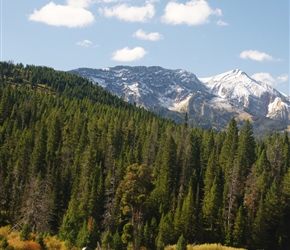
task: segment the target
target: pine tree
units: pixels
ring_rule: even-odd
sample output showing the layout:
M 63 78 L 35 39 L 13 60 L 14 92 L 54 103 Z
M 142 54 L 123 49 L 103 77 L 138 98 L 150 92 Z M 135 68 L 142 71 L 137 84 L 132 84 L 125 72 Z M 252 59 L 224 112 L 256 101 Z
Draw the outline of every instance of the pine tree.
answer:
M 129 216 L 131 224 L 133 228 L 133 245 L 135 249 L 140 249 L 141 229 L 143 214 L 144 213 L 143 208 L 145 202 L 149 194 L 153 187 L 152 184 L 152 169 L 144 164 L 140 165 L 134 164 L 127 167 L 127 171 L 123 181 L 121 181 L 117 190 L 117 194 L 121 200 L 121 210 L 125 216 Z
M 227 239 L 229 245 L 231 242 L 231 238 L 230 233 L 232 230 L 233 223 L 237 207 L 236 200 L 236 195 L 237 191 L 236 187 L 238 175 L 238 166 L 235 162 L 237 152 L 238 144 L 238 129 L 236 120 L 233 117 L 229 123 L 226 133 L 226 136 L 221 151 L 220 158 L 220 162 L 223 172 L 224 183 L 223 198 L 223 202 L 224 220 L 225 222 L 224 229 Z
M 173 223 L 171 213 L 170 215 L 170 212 L 165 215 L 163 213 L 162 215 L 159 226 L 158 227 L 158 234 L 156 240 L 156 246 L 158 250 L 164 249 L 164 248 L 166 245 L 175 243 L 176 241 L 174 243 L 174 229 L 172 226 Z
M 267 155 L 267 159 L 269 160 L 271 166 L 271 170 L 272 182 L 276 177 L 276 180 L 280 182 L 284 165 L 283 150 L 283 143 L 282 139 L 277 131 L 275 131 L 273 135 L 268 137 L 267 152 L 266 150 Z
M 211 186 L 205 193 L 202 206 L 202 210 L 203 220 L 205 228 L 204 229 L 206 233 L 207 241 L 212 242 L 217 242 L 217 233 L 220 232 L 219 225 L 220 218 L 221 198 L 221 191 L 219 186 L 217 177 L 215 177 Z
M 284 221 L 284 227 L 283 229 L 284 235 L 282 238 L 282 247 L 280 248 L 285 249 L 290 245 L 290 239 L 289 235 L 290 229 L 290 172 L 288 169 L 288 171 L 285 175 L 283 180 L 282 189 L 283 201 L 285 210 L 284 211 L 284 215 L 282 221 Z
M 90 233 L 88 229 L 87 221 L 84 221 L 82 226 L 78 233 L 76 241 L 76 243 L 75 243 L 77 247 L 82 248 L 89 245 L 90 243 Z
M 237 195 L 239 195 L 240 203 L 243 195 L 243 191 L 245 187 L 246 178 L 250 171 L 251 167 L 255 161 L 256 158 L 255 153 L 256 144 L 255 143 L 255 138 L 253 137 L 253 133 L 251 124 L 250 124 L 249 120 L 247 120 L 244 125 L 240 132 L 236 159 L 236 163 L 238 166 L 238 181 L 240 186 L 237 188 L 242 191 Z
M 47 139 L 47 132 L 46 125 L 40 122 L 39 122 L 36 129 L 37 131 L 35 142 L 35 145 L 31 156 L 30 167 L 32 176 L 37 176 L 40 172 L 40 177 L 44 178 L 47 169 L 46 168 L 46 161 Z
M 268 245 L 268 249 L 277 249 L 279 246 L 279 240 L 281 236 L 281 223 L 283 208 L 283 204 L 281 201 L 281 193 L 280 188 L 276 180 L 277 179 L 275 179 L 266 195 L 264 202 L 264 207 L 265 215 L 264 219 L 266 223 L 267 227 L 268 239 L 272 239 L 271 240 Z
M 20 233 L 20 237 L 21 241 L 26 241 L 30 239 L 31 229 L 30 223 L 27 221 L 28 222 L 24 222 L 26 223 L 24 224 Z
M 238 211 L 234 225 L 233 234 L 233 246 L 237 247 L 241 247 L 245 246 L 245 231 L 246 227 L 245 223 L 246 219 L 244 214 L 244 210 L 242 206 L 240 206 Z
M 181 235 L 178 240 L 176 247 L 176 250 L 186 250 L 187 248 L 186 242 L 184 237 L 182 236 L 184 235 Z
M 262 198 L 261 197 L 259 204 L 258 210 L 257 211 L 256 216 L 253 223 L 253 227 L 251 231 L 251 240 L 249 244 L 250 246 L 255 248 L 258 249 L 262 249 L 266 248 L 268 244 L 267 233 L 266 231 L 267 229 L 264 216 L 265 216 L 264 207 L 264 203 Z
M 116 231 L 112 238 L 112 248 L 115 250 L 122 250 L 123 248 L 122 239 L 118 232 L 119 231 Z
M 192 185 L 190 185 L 188 192 L 183 202 L 183 203 L 181 211 L 180 219 L 183 224 L 183 234 L 186 239 L 191 239 L 193 242 L 193 240 L 196 236 L 197 232 L 197 227 L 196 208 L 196 204 L 193 193 Z

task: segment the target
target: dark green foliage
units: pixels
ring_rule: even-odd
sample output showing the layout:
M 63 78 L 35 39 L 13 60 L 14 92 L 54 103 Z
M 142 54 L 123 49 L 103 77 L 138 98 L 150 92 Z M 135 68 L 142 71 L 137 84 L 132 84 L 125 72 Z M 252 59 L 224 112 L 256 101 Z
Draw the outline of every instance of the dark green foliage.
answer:
M 290 148 L 289 135 L 276 132 L 268 135 L 267 140 L 256 142 L 250 122 L 246 121 L 239 131 L 237 122 L 233 117 L 226 131 L 216 133 L 211 130 L 204 131 L 198 128 L 191 128 L 188 121 L 194 119 L 185 115 L 184 123 L 179 125 L 159 117 L 152 113 L 129 104 L 85 79 L 63 72 L 58 72 L 46 67 L 16 65 L 1 61 L 0 68 L 0 226 L 10 224 L 16 228 L 22 228 L 21 233 L 22 240 L 29 239 L 30 232 L 37 233 L 39 242 L 43 233 L 55 234 L 71 248 L 88 246 L 94 249 L 101 240 L 103 249 L 124 249 L 128 247 L 153 249 L 162 249 L 169 244 L 175 244 L 181 235 L 185 243 L 217 242 L 240 247 L 262 249 L 287 249 L 290 243 Z
M 32 232 L 31 227 L 29 223 L 30 222 L 26 222 L 23 227 L 20 233 L 20 237 L 21 241 L 25 241 L 30 239 L 30 233 Z
M 43 250 L 45 247 L 45 245 L 43 240 L 44 238 L 42 233 L 39 233 L 37 236 L 35 241 L 40 245 Z
M 6 249 L 9 245 L 7 239 L 7 237 L 4 237 L 2 240 L 2 244 L 1 245 L 2 249 Z
M 182 236 L 184 235 L 181 235 L 178 240 L 176 247 L 176 250 L 185 250 L 187 249 L 187 245 L 184 237 Z
M 111 232 L 107 231 L 104 234 L 102 241 L 102 249 L 103 249 L 107 250 L 111 248 L 111 246 L 113 239 Z
M 118 232 L 117 230 L 113 236 L 112 241 L 112 248 L 116 250 L 122 250 L 123 248 L 122 239 L 119 233 Z

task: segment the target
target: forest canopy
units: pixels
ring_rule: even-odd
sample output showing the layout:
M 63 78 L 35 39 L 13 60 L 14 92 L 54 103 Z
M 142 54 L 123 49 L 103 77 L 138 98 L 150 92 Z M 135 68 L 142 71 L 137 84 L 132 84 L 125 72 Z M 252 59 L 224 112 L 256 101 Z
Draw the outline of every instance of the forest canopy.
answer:
M 257 140 L 253 135 L 251 123 L 247 120 L 240 129 L 235 119 L 231 119 L 226 130 L 218 132 L 188 126 L 187 114 L 182 125 L 163 119 L 153 113 L 125 102 L 84 78 L 45 67 L 0 62 L 0 227 L 10 225 L 13 230 L 28 230 L 34 233 L 56 235 L 70 246 L 81 248 L 88 245 L 94 249 L 99 241 L 106 250 L 109 244 L 112 249 L 163 249 L 167 244 L 220 243 L 230 246 L 257 249 L 286 249 L 290 244 L 290 142 L 287 133 L 270 132 L 264 140 Z

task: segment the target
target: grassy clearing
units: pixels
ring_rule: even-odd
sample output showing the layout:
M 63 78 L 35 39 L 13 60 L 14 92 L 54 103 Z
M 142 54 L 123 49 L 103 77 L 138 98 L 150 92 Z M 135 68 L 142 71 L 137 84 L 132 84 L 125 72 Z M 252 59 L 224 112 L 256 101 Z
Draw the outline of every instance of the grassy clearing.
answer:
M 246 250 L 242 248 L 235 248 L 231 247 L 223 246 L 220 244 L 204 244 L 202 245 L 189 245 L 187 246 L 187 250 Z M 176 249 L 176 245 L 172 245 L 174 246 L 169 246 L 165 247 L 165 250 L 174 250 Z

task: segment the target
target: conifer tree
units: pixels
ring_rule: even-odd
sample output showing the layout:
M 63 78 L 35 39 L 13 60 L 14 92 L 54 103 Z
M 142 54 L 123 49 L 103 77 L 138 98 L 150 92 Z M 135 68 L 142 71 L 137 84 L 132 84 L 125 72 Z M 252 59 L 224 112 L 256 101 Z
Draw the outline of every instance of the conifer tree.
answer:
M 235 160 L 237 152 L 238 144 L 238 129 L 236 120 L 233 117 L 229 123 L 226 133 L 226 136 L 221 151 L 220 158 L 220 162 L 223 172 L 224 183 L 223 198 L 223 202 L 224 220 L 225 222 L 224 229 L 229 244 L 231 243 L 231 238 L 230 233 L 232 230 L 233 223 L 237 207 L 236 202 L 236 191 L 237 193 L 236 187 L 238 175 L 238 167 L 236 163 L 235 165 Z
M 283 174 L 285 174 L 287 172 L 290 167 L 290 143 L 288 134 L 285 130 L 283 138 L 283 159 L 284 159 Z
M 182 221 L 183 225 L 183 233 L 184 237 L 188 240 L 189 238 L 192 242 L 196 235 L 198 230 L 197 229 L 197 220 L 196 203 L 194 197 L 192 186 L 191 184 L 188 191 L 188 192 L 183 202 L 180 219 Z
M 203 220 L 205 228 L 204 229 L 206 233 L 206 237 L 209 242 L 216 242 L 217 240 L 217 233 L 220 232 L 220 227 L 219 223 L 220 219 L 221 197 L 221 191 L 218 183 L 218 179 L 219 178 L 215 177 L 212 184 L 209 190 L 209 186 L 205 192 L 205 193 L 202 206 L 202 210 Z
M 169 244 L 172 244 L 176 242 L 174 238 L 174 229 L 172 226 L 173 223 L 171 214 L 170 213 L 170 212 L 166 214 L 167 215 L 162 214 L 159 226 L 158 227 L 158 234 L 156 240 L 156 244 L 157 250 L 165 249 L 164 248 L 165 246 Z
M 269 241 L 267 248 L 270 249 L 277 249 L 279 246 L 279 240 L 281 236 L 281 223 L 283 208 L 283 204 L 281 201 L 281 194 L 279 185 L 276 180 L 275 178 L 274 181 L 266 195 L 264 202 L 264 207 L 265 215 L 264 219 L 267 227 L 268 242 Z M 271 239 L 270 241 L 268 240 Z
M 284 226 L 283 233 L 284 231 L 284 236 L 282 239 L 282 250 L 283 248 L 285 249 L 288 245 L 289 247 L 290 241 L 289 233 L 290 231 L 290 172 L 288 169 L 288 171 L 285 175 L 283 180 L 282 189 L 283 201 L 285 209 L 284 212 L 284 216 L 282 220 L 284 221 Z
M 184 235 L 181 235 L 178 240 L 176 247 L 176 250 L 186 250 L 187 248 L 186 242 L 184 237 L 182 236 Z
M 247 120 L 241 130 L 240 133 L 237 152 L 236 161 L 237 166 L 238 164 L 238 181 L 240 185 L 238 189 L 242 191 L 238 194 L 242 200 L 243 192 L 243 191 L 245 187 L 246 177 L 249 174 L 251 167 L 255 160 L 255 147 L 256 149 L 255 139 L 253 135 L 252 127 L 249 121 L 250 120 Z
M 181 202 L 179 201 L 176 208 L 174 212 L 173 223 L 175 235 L 177 237 L 183 232 L 184 226 L 185 228 L 184 222 L 185 221 L 181 220 Z
M 282 181 L 281 180 L 281 177 L 284 165 L 283 148 L 283 143 L 282 139 L 277 131 L 275 131 L 274 134 L 268 137 L 267 152 L 266 150 L 267 155 L 267 159 L 269 160 L 271 167 L 271 173 L 272 181 L 273 181 L 275 177 L 278 182 Z
M 268 236 L 266 232 L 266 225 L 264 215 L 265 217 L 264 207 L 264 203 L 262 198 L 261 197 L 259 204 L 258 210 L 257 211 L 256 216 L 253 223 L 253 227 L 251 231 L 251 240 L 249 244 L 250 246 L 255 248 L 257 249 L 261 249 L 265 248 L 268 244 L 267 239 Z
M 122 250 L 123 248 L 122 240 L 120 235 L 119 235 L 118 231 L 116 231 L 112 238 L 112 248 L 116 250 Z
M 84 221 L 82 226 L 79 231 L 77 235 L 76 244 L 77 247 L 82 248 L 88 246 L 90 242 L 90 233 L 88 229 L 87 223 L 88 222 Z
M 121 200 L 121 210 L 125 216 L 129 216 L 131 224 L 133 228 L 133 245 L 135 249 L 140 249 L 141 231 L 142 220 L 144 212 L 143 209 L 144 204 L 152 189 L 152 169 L 144 164 L 140 165 L 134 164 L 127 167 L 127 171 L 122 182 L 121 181 L 117 190 L 117 194 Z
M 244 210 L 242 206 L 240 206 L 238 211 L 234 225 L 233 234 L 233 246 L 237 247 L 241 247 L 245 246 L 245 231 L 246 227 L 245 222 L 246 220 L 243 209 Z
M 37 131 L 35 142 L 35 144 L 31 157 L 30 165 L 31 173 L 32 175 L 37 176 L 40 172 L 40 177 L 44 178 L 44 177 L 46 173 L 46 160 L 47 140 L 47 130 L 45 124 L 39 122 L 36 129 Z

